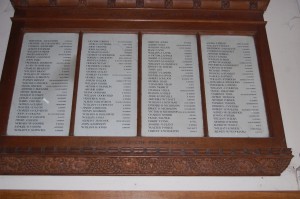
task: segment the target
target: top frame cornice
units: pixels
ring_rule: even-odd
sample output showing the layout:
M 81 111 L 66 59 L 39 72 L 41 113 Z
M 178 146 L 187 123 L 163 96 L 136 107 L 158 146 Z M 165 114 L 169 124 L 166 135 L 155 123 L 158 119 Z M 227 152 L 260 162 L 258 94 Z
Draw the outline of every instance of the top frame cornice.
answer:
M 188 9 L 211 10 L 256 10 L 265 11 L 269 3 L 269 0 L 10 0 L 15 8 L 22 7 L 86 7 L 112 8 L 145 8 L 168 9 Z

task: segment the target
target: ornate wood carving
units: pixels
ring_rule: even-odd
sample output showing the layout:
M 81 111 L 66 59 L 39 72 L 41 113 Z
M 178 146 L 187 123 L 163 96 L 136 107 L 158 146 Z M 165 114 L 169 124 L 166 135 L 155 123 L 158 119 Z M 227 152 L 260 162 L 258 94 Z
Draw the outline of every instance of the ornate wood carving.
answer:
M 57 6 L 57 0 L 49 0 L 49 5 L 52 6 Z
M 253 10 L 254 9 L 258 9 L 258 1 L 257 0 L 253 0 L 249 2 L 249 9 Z
M 81 6 L 87 6 L 87 0 L 79 0 L 78 5 Z
M 12 5 L 17 6 L 28 6 L 28 0 L 11 0 L 12 4 Z
M 201 8 L 201 0 L 193 0 L 193 8 Z
M 165 8 L 168 8 L 169 9 L 173 7 L 173 0 L 165 0 Z
M 107 0 L 107 6 L 108 8 L 112 8 L 116 7 L 116 0 Z
M 144 0 L 136 0 L 136 7 L 139 8 L 143 8 L 144 6 Z
M 221 8 L 224 9 L 229 9 L 230 7 L 230 1 L 228 0 L 222 0 L 221 3 Z
M 70 174 L 91 175 L 229 175 L 279 175 L 289 164 L 291 157 L 291 151 L 278 149 L 250 150 L 232 150 L 208 149 L 177 149 L 177 150 L 153 148 L 112 148 L 108 149 L 102 148 L 88 148 L 84 149 L 80 148 L 44 148 L 36 149 L 30 148 L 2 148 L 0 160 L 0 174 L 17 174 L 40 175 Z M 38 150 L 41 154 L 35 154 Z

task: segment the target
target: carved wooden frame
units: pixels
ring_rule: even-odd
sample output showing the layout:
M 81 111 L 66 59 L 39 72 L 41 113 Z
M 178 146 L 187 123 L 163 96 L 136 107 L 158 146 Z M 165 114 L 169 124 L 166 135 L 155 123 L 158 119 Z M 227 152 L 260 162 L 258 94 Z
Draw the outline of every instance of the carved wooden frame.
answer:
M 281 116 L 263 16 L 269 0 L 131 0 L 125 1 L 117 0 L 12 0 L 15 10 L 9 43 L 0 86 L 1 95 L 0 104 L 0 130 L 0 174 L 37 175 L 200 175 L 236 176 L 257 175 L 279 175 L 288 165 L 292 157 L 291 149 L 287 148 Z M 198 138 L 147 138 L 138 136 L 134 138 L 104 137 L 28 137 L 6 136 L 6 129 L 22 41 L 24 32 L 78 32 L 82 37 L 82 32 L 97 31 L 120 32 L 135 32 L 140 35 L 144 32 L 155 32 L 168 33 L 177 32 L 199 34 L 209 34 L 252 35 L 255 40 L 265 101 L 270 137 L 266 138 L 212 138 L 208 137 Z

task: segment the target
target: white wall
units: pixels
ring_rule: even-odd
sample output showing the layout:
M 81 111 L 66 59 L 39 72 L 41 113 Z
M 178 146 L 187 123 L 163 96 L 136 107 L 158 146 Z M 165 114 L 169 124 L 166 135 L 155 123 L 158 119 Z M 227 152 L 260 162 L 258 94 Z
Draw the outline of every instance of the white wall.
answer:
M 0 189 L 23 189 L 64 190 L 295 190 L 299 189 L 296 177 L 296 168 L 300 166 L 300 115 L 300 107 L 298 103 L 300 102 L 300 12 L 299 10 L 300 0 L 271 0 L 269 7 L 265 14 L 265 18 L 268 22 L 267 29 L 273 63 L 279 96 L 288 147 L 292 148 L 294 157 L 288 168 L 284 171 L 280 177 L 91 177 L 87 176 L 83 177 L 73 176 L 66 177 L 56 176 L 0 176 Z M 11 23 L 9 17 L 13 16 L 13 10 L 7 0 L 0 0 L 0 70 L 1 72 Z

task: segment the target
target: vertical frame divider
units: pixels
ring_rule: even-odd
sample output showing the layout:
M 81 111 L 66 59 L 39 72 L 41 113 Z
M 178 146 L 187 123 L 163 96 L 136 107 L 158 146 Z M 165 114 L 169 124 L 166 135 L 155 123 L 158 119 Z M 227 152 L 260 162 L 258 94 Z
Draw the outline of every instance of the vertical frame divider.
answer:
M 0 136 L 7 136 L 8 120 L 9 120 L 10 112 L 11 107 L 14 93 L 15 83 L 17 77 L 19 66 L 19 62 L 23 45 L 23 40 L 26 33 L 19 25 L 12 24 L 10 36 L 9 41 L 7 47 L 7 51 L 3 65 L 3 69 L 2 73 L 0 77 L 0 91 L 3 87 L 6 92 L 1 94 L 2 99 L 0 106 L 1 110 L 0 111 L 0 119 L 1 117 L 0 126 Z M 14 66 L 12 67 L 4 67 L 6 65 Z M 13 40 L 13 35 L 17 35 Z M 7 56 L 12 54 L 16 56 Z M 14 53 L 14 49 L 17 49 Z M 17 30 L 20 28 L 22 30 Z M 8 75 L 12 73 L 13 75 Z
M 142 34 L 140 31 L 138 34 L 138 81 L 137 106 L 137 136 L 140 137 L 141 137 L 142 132 Z
M 203 125 L 204 137 L 209 137 L 208 132 L 208 127 L 207 114 L 206 101 L 205 88 L 204 73 L 202 57 L 201 40 L 201 36 L 198 32 L 197 34 L 197 40 L 198 56 L 200 79 L 201 99 L 202 105 L 202 109 Z
M 69 132 L 69 136 L 74 136 L 75 117 L 76 111 L 77 100 L 78 86 L 79 81 L 80 63 L 81 58 L 82 42 L 83 34 L 80 30 L 79 35 L 78 44 L 77 53 L 75 73 L 74 80 L 73 98 L 72 103 L 72 108 L 71 115 Z
M 272 100 L 268 99 L 269 97 L 270 96 L 266 94 L 268 91 L 267 87 L 268 81 L 264 81 L 267 79 L 266 74 L 268 74 L 269 75 L 274 73 L 272 69 L 272 71 L 267 71 L 267 68 L 269 67 L 263 66 L 264 62 L 261 60 L 266 57 L 262 57 L 258 56 L 258 54 L 262 54 L 261 50 L 264 50 L 267 45 L 268 48 L 268 43 L 263 45 L 265 47 L 261 48 L 259 47 L 261 46 L 257 45 L 265 42 L 262 40 L 260 42 L 260 38 L 262 35 L 262 31 L 260 27 L 258 31 L 255 35 L 254 33 L 253 38 L 255 47 L 256 55 L 258 66 L 259 73 L 260 83 L 262 90 L 266 115 L 267 120 L 267 124 L 269 133 L 269 137 L 274 137 L 274 129 L 270 121 L 272 120 L 270 119 L 273 115 L 271 114 L 272 110 L 270 108 L 270 104 L 267 102 L 271 102 L 274 103 L 275 98 L 272 98 Z M 277 91 L 277 89 L 274 89 L 274 93 L 275 91 L 277 96 L 278 96 Z M 272 65 L 272 63 L 269 63 L 269 65 Z

